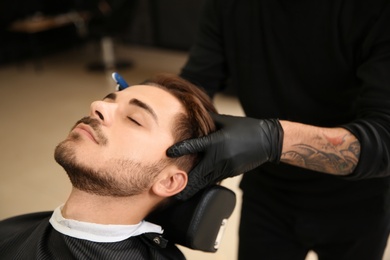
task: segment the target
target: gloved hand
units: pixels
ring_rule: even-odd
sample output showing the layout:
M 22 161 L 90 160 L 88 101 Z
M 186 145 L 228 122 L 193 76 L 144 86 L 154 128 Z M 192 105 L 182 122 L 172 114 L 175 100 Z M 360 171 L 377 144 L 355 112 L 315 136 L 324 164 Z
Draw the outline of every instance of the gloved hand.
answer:
M 198 191 L 210 184 L 216 183 L 228 177 L 233 177 L 246 172 L 255 168 L 266 162 L 273 162 L 278 163 L 281 155 L 283 139 L 283 130 L 278 119 L 272 119 L 262 120 L 246 117 L 240 117 L 212 114 L 213 118 L 219 130 L 206 136 L 195 139 L 186 140 L 173 145 L 167 151 L 168 157 L 179 157 L 183 155 L 194 153 L 203 152 L 204 156 L 189 174 L 189 179 L 186 188 L 175 197 L 180 200 L 185 200 L 191 197 Z

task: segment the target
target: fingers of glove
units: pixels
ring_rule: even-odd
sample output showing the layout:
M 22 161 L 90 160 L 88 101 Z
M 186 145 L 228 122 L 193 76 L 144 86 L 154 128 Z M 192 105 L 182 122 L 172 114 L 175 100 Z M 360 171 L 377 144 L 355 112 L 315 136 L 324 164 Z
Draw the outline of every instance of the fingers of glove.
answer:
M 201 187 L 197 188 L 191 187 L 186 187 L 184 190 L 177 194 L 175 196 L 176 199 L 181 201 L 185 201 L 189 199 L 195 195 L 198 192 L 203 188 Z
M 214 182 L 212 173 L 205 176 L 194 177 L 195 175 L 191 176 L 191 172 L 189 178 L 187 185 L 184 190 L 175 196 L 176 199 L 181 200 L 186 200 L 190 198 L 196 194 L 196 193 L 209 185 L 216 183 L 218 182 L 216 181 L 215 180 Z
M 183 201 L 188 199 L 195 195 L 197 192 L 204 188 L 204 187 L 208 184 L 204 185 L 200 183 L 189 183 L 185 188 L 185 189 L 175 196 L 177 198 L 175 199 L 181 200 Z
M 174 198 L 180 201 L 184 201 L 190 198 L 191 197 L 188 193 L 186 189 L 184 189 L 184 190 L 174 196 Z
M 170 157 L 174 158 L 189 154 L 196 153 L 204 151 L 207 147 L 211 145 L 212 137 L 213 133 L 209 136 L 205 136 L 198 138 L 186 140 L 177 143 L 168 148 L 166 152 L 167 156 Z
M 194 195 L 196 192 L 210 184 L 214 183 L 213 181 L 214 175 L 213 177 L 214 166 L 215 166 L 213 161 L 205 158 L 199 162 L 188 174 L 188 180 L 187 185 L 183 191 L 176 195 L 176 198 L 184 200 Z

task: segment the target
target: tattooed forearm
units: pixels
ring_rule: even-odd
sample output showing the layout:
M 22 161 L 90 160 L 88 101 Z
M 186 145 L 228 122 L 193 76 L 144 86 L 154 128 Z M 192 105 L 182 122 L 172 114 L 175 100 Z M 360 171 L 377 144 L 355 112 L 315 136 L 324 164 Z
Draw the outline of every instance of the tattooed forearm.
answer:
M 281 161 L 289 164 L 313 170 L 338 175 L 346 175 L 352 172 L 357 165 L 360 152 L 360 145 L 356 138 L 345 138 L 347 137 L 351 137 L 351 135 L 332 138 L 325 135 L 321 137 L 317 136 L 316 141 L 309 144 L 300 143 L 294 144 L 286 151 L 282 153 Z

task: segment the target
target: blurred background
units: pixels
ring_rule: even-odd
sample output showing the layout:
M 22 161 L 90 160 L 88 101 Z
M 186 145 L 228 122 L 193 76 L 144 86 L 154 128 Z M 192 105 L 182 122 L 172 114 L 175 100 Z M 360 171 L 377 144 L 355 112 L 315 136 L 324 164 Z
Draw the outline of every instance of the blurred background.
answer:
M 204 0 L 69 0 L 15 0 L 0 2 L 0 94 L 2 98 L 0 105 L 0 116 L 1 120 L 0 135 L 1 158 L 0 169 L 0 220 L 15 215 L 39 211 L 52 210 L 65 201 L 70 191 L 70 184 L 66 175 L 61 167 L 55 163 L 53 155 L 55 146 L 66 137 L 71 126 L 83 116 L 89 113 L 89 106 L 92 101 L 103 98 L 106 94 L 114 90 L 115 85 L 111 79 L 111 73 L 116 70 L 131 84 L 136 84 L 159 72 L 179 73 L 187 58 L 188 51 L 194 39 L 200 9 Z M 238 238 L 237 237 L 241 195 L 238 185 L 240 177 L 226 179 L 222 184 L 235 192 L 237 196 L 237 205 L 227 225 L 218 253 L 205 253 L 180 247 L 189 260 L 201 259 L 208 260 L 227 259 L 236 259 Z M 240 105 L 234 94 L 234 88 L 228 87 L 225 91 L 217 95 L 214 101 L 220 113 L 236 115 L 244 115 Z M 309 253 L 307 260 L 317 259 L 314 253 Z M 390 252 L 385 255 L 385 260 L 390 260 Z

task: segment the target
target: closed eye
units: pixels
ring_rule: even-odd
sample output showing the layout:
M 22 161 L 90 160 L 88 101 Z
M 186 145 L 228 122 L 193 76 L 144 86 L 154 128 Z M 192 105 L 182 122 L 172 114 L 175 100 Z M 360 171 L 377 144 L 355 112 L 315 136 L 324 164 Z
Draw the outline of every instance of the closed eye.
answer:
M 139 126 L 142 126 L 139 122 L 130 117 L 127 117 L 128 119 Z

